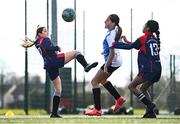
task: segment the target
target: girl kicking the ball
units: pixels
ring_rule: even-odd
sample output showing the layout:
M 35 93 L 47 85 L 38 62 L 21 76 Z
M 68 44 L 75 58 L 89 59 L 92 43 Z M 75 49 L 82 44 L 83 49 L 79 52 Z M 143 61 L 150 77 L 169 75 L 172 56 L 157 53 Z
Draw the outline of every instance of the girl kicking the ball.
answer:
M 107 34 L 103 42 L 103 47 L 104 51 L 103 53 L 105 61 L 105 62 L 96 74 L 92 80 L 91 83 L 93 87 L 92 91 L 93 93 L 94 102 L 95 106 L 94 109 L 85 112 L 86 115 L 95 116 L 99 116 L 101 115 L 101 111 L 100 94 L 101 94 L 100 89 L 100 84 L 102 84 L 115 99 L 115 106 L 114 111 L 118 110 L 121 106 L 126 100 L 123 96 L 121 96 L 113 86 L 110 81 L 107 81 L 107 80 L 115 70 L 117 70 L 121 65 L 122 61 L 120 55 L 119 50 L 112 48 L 112 42 L 119 40 L 120 36 L 121 36 L 122 30 L 120 26 L 119 25 L 119 17 L 115 14 L 110 14 L 105 21 L 105 28 L 109 29 L 108 30 Z
M 88 64 L 83 55 L 79 51 L 75 50 L 66 53 L 62 53 L 58 54 L 55 52 L 61 52 L 61 48 L 59 46 L 55 46 L 52 42 L 48 37 L 48 32 L 46 28 L 44 27 L 38 27 L 37 31 L 36 32 L 36 40 L 34 41 L 28 38 L 25 39 L 23 44 L 21 45 L 26 48 L 33 46 L 34 44 L 35 46 L 36 47 L 43 58 L 44 62 L 44 69 L 48 72 L 49 76 L 52 81 L 54 85 L 55 93 L 54 91 L 53 102 L 52 112 L 50 116 L 51 117 L 62 117 L 58 115 L 58 111 L 60 100 L 61 93 L 62 89 L 61 80 L 59 76 L 59 68 L 61 68 L 67 63 L 76 58 L 79 63 L 84 67 L 84 71 L 87 72 L 98 65 L 97 61 L 91 64 Z
M 141 101 L 146 105 L 146 112 L 143 117 L 144 118 L 156 118 L 156 116 L 154 112 L 155 104 L 150 100 L 150 96 L 148 92 L 148 88 L 155 82 L 159 81 L 159 80 L 161 76 L 161 64 L 159 52 L 160 52 L 160 40 L 159 33 L 160 35 L 159 28 L 159 23 L 153 20 L 149 20 L 145 25 L 143 29 L 143 31 L 144 35 L 140 37 L 133 43 L 128 41 L 124 35 L 122 38 L 127 43 L 119 42 L 114 42 L 113 45 L 114 48 L 125 49 L 130 49 L 134 48 L 138 50 L 139 50 L 138 57 L 138 62 L 139 72 L 135 79 L 131 82 L 128 87 L 129 87 L 130 91 L 134 93 L 138 98 Z M 138 85 L 141 85 L 140 89 L 137 88 Z

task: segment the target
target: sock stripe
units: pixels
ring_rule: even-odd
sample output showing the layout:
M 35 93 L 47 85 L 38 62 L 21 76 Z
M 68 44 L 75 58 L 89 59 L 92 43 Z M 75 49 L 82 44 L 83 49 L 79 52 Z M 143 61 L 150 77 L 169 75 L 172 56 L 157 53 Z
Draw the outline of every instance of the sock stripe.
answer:
M 142 93 L 138 95 L 138 99 L 141 100 L 146 96 Z
M 142 93 L 138 95 L 138 98 L 140 98 L 144 95 Z
M 152 103 L 151 102 L 151 101 L 147 99 L 145 95 L 143 93 L 139 93 L 141 94 L 137 95 L 138 99 L 142 102 L 147 106 Z
M 146 96 L 144 95 L 140 98 L 138 99 L 141 100 Z

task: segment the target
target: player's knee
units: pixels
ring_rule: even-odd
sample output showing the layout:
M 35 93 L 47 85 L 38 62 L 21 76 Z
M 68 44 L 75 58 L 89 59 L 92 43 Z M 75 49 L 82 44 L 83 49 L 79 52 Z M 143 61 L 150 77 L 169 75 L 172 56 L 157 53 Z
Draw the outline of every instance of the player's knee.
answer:
M 129 90 L 131 90 L 131 86 L 132 87 L 130 83 L 128 86 Z
M 83 53 L 79 52 L 81 51 L 76 50 L 73 52 L 75 53 L 75 57 Z
M 94 87 L 98 87 L 98 83 L 93 79 L 91 81 L 92 86 Z
M 93 78 L 91 81 L 92 86 L 93 85 L 95 85 L 95 82 Z
M 131 87 L 129 83 L 128 88 L 130 91 L 131 89 Z
M 141 86 L 140 89 L 141 92 L 145 93 L 147 90 L 147 89 Z
M 134 88 L 132 84 L 129 84 L 128 87 L 131 92 Z
M 54 94 L 54 96 L 59 96 L 60 98 L 61 94 L 61 91 L 55 91 Z
M 56 88 L 55 87 L 55 92 L 60 93 L 62 92 L 62 88 L 60 87 Z

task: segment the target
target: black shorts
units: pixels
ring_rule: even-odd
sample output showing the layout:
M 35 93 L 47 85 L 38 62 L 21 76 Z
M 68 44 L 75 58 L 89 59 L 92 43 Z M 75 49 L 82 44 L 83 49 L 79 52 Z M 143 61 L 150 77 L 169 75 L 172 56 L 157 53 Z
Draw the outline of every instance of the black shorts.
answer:
M 161 76 L 161 72 L 140 72 L 138 75 L 138 76 L 147 81 L 153 82 L 151 83 L 158 82 L 159 81 Z
M 109 73 L 113 73 L 114 71 L 120 67 L 121 66 L 117 67 L 108 66 L 108 71 Z M 105 65 L 104 63 L 101 67 L 102 70 L 104 70 L 104 65 Z
M 49 76 L 52 81 L 58 77 L 59 75 L 59 68 L 54 68 L 50 69 L 46 69 L 47 72 Z
M 50 64 L 49 64 L 47 68 L 45 68 L 49 76 L 52 81 L 58 77 L 59 75 L 59 68 L 65 67 L 64 66 L 64 58 L 65 60 L 64 54 L 58 54 L 56 59 L 54 59 L 54 62 Z

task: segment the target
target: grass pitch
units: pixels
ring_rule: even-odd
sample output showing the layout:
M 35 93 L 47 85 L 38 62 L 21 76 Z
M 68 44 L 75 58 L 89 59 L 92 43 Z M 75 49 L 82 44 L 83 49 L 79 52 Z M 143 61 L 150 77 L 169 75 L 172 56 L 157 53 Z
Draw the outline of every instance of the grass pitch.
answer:
M 112 116 L 107 115 L 99 117 L 80 115 L 62 115 L 63 118 L 49 118 L 49 116 L 14 116 L 10 117 L 0 116 L 0 124 L 10 124 L 14 123 L 21 124 L 59 124 L 167 124 L 180 124 L 180 116 L 168 115 L 160 115 L 155 119 L 142 119 L 140 115 L 136 116 L 137 115 L 110 115 Z

